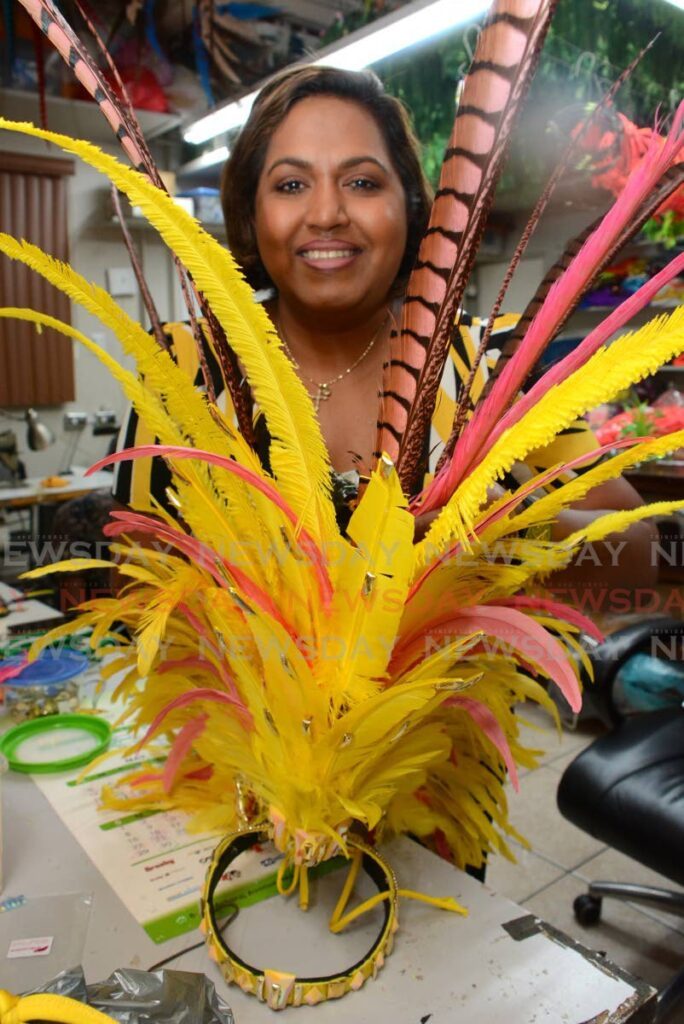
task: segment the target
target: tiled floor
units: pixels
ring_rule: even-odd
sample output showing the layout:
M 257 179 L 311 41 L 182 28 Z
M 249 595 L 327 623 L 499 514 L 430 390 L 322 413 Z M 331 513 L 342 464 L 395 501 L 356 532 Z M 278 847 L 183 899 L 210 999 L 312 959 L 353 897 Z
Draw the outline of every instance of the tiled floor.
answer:
M 573 898 L 585 890 L 589 879 L 640 882 L 672 888 L 672 883 L 617 852 L 609 849 L 562 818 L 556 806 L 556 791 L 563 769 L 598 733 L 590 726 L 580 725 L 576 731 L 565 731 L 560 740 L 544 714 L 525 708 L 521 713 L 537 726 L 528 730 L 528 746 L 546 749 L 541 768 L 522 775 L 520 794 L 510 793 L 511 818 L 518 831 L 530 841 L 531 852 L 513 843 L 518 862 L 515 866 L 499 857 L 491 860 L 487 873 L 487 884 L 591 948 L 604 951 L 612 961 L 659 987 L 684 965 L 684 920 L 657 910 L 610 900 L 604 900 L 601 921 L 588 929 L 576 923 L 572 908 Z

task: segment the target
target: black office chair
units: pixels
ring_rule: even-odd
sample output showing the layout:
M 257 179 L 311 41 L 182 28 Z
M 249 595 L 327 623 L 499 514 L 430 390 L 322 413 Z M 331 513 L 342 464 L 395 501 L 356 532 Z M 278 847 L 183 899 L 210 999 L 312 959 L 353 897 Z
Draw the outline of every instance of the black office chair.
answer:
M 612 731 L 596 740 L 571 763 L 562 776 L 557 796 L 559 810 L 564 817 L 597 839 L 684 887 L 684 707 L 676 706 L 620 720 L 613 698 L 613 684 L 620 668 L 634 653 L 670 650 L 678 662 L 684 656 L 684 623 L 678 620 L 658 619 L 621 629 L 591 654 L 596 676 L 593 698 L 603 717 L 616 723 Z M 602 900 L 607 897 L 651 904 L 684 916 L 684 892 L 638 885 L 599 881 L 590 883 L 588 892 L 575 898 L 574 914 L 581 925 L 596 924 L 601 916 Z M 659 994 L 657 1023 L 674 1022 L 676 1012 L 684 1006 L 684 967 Z

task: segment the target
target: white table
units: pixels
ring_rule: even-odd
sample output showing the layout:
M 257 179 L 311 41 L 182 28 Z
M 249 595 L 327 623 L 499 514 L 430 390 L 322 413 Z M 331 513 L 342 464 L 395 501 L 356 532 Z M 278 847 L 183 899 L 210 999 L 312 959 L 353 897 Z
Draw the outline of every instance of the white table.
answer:
M 0 618 L 0 641 L 13 632 L 29 631 L 34 624 L 48 623 L 52 620 L 62 619 L 63 615 L 56 609 L 36 599 L 23 599 L 22 591 L 0 581 L 0 600 L 6 603 L 16 602 L 8 615 Z M 35 587 L 39 586 L 40 581 L 36 581 Z M 30 586 L 30 581 L 26 583 Z
M 32 507 L 40 504 L 66 501 L 98 489 L 105 488 L 111 490 L 112 484 L 112 473 L 103 470 L 86 477 L 84 468 L 74 468 L 72 473 L 63 477 L 68 482 L 62 487 L 44 487 L 41 483 L 46 477 L 27 478 L 22 484 L 12 487 L 0 488 L 0 508 L 17 508 Z
M 85 468 L 75 467 L 70 474 L 62 476 L 67 481 L 62 487 L 44 487 L 41 482 L 47 477 L 27 478 L 22 484 L 12 487 L 0 488 L 0 508 L 12 511 L 28 510 L 30 515 L 30 532 L 35 539 L 38 532 L 38 521 L 37 514 L 40 506 L 60 504 L 100 489 L 111 491 L 113 478 L 111 473 L 103 470 L 96 472 L 89 476 L 85 476 Z
M 654 991 L 539 922 L 524 911 L 405 838 L 391 844 L 387 852 L 402 885 L 433 894 L 451 895 L 471 909 L 466 919 L 413 902 L 402 901 L 395 948 L 377 979 L 339 1001 L 283 1012 L 284 1019 L 302 1024 L 480 1024 L 585 1024 L 589 1022 L 645 1024 L 654 1018 Z M 5 781 L 5 898 L 21 893 L 32 896 L 74 892 L 93 893 L 93 907 L 82 960 L 88 981 L 103 979 L 119 966 L 146 968 L 197 941 L 197 932 L 156 946 L 136 923 L 28 776 L 9 775 Z M 240 912 L 229 933 L 233 947 L 254 963 L 296 971 L 307 966 L 309 974 L 328 965 L 333 954 L 339 965 L 353 963 L 372 942 L 378 920 L 368 921 L 340 937 L 329 936 L 324 928 L 334 885 L 329 878 L 325 893 L 313 891 L 316 906 L 303 915 L 292 901 L 267 901 Z M 235 988 L 228 988 L 202 948 L 173 962 L 170 967 L 207 973 L 233 1009 L 237 1024 L 273 1024 L 273 1012 Z M 11 963 L 0 949 L 0 987 L 11 988 Z M 48 978 L 51 974 L 49 958 L 43 959 Z M 13 912 L 3 915 L 5 925 Z

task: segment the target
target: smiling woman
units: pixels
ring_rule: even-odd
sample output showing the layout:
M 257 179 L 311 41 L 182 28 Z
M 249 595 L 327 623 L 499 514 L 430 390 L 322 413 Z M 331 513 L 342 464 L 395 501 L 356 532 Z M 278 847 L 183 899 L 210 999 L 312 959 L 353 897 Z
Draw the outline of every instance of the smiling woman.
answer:
M 403 188 L 379 129 L 372 117 L 355 102 L 324 96 L 305 99 L 289 113 L 270 141 L 255 197 L 255 235 L 264 266 L 278 293 L 267 306 L 308 386 L 313 382 L 315 399 L 335 470 L 351 470 L 353 452 L 369 465 L 375 434 L 378 384 L 386 358 L 391 319 L 391 293 L 406 249 L 407 221 Z
M 430 186 L 422 170 L 419 145 L 413 133 L 407 112 L 400 102 L 385 93 L 379 79 L 370 71 L 353 73 L 325 67 L 308 66 L 290 69 L 273 78 L 262 90 L 224 168 L 222 184 L 222 202 L 230 247 L 252 285 L 257 289 L 272 286 L 255 234 L 255 208 L 257 189 L 264 170 L 268 170 L 276 159 L 272 147 L 286 120 L 294 127 L 290 117 L 302 101 L 315 98 L 353 105 L 364 115 L 366 138 L 371 134 L 369 148 L 360 148 L 365 138 L 352 137 L 345 148 L 344 132 L 350 127 L 335 120 L 340 112 L 340 105 L 330 111 L 331 121 L 325 125 L 323 134 L 314 132 L 313 145 L 316 162 L 330 142 L 346 150 L 340 160 L 354 161 L 365 156 L 379 162 L 376 171 L 395 175 L 401 186 L 406 220 L 407 236 L 400 263 L 397 292 L 402 295 L 429 219 L 432 194 Z M 304 139 L 290 130 L 285 137 L 291 147 L 278 156 L 306 160 L 299 148 Z
M 314 400 L 336 472 L 370 467 L 377 417 L 377 398 L 394 318 L 429 217 L 431 194 L 421 168 L 418 146 L 403 106 L 385 94 L 377 77 L 369 72 L 354 74 L 327 68 L 298 68 L 279 76 L 262 92 L 226 166 L 221 187 L 229 244 L 254 286 L 273 289 L 266 306 L 293 361 Z
M 316 320 L 331 320 L 330 314 L 344 319 L 335 326 L 353 325 L 374 315 L 386 303 L 402 262 L 408 233 L 404 191 L 379 128 L 370 115 L 356 103 L 334 97 L 311 97 L 294 108 L 271 138 L 256 194 L 255 215 L 255 236 L 267 273 L 278 289 L 278 311 L 294 306 L 317 312 Z M 298 155 L 288 155 L 295 148 Z

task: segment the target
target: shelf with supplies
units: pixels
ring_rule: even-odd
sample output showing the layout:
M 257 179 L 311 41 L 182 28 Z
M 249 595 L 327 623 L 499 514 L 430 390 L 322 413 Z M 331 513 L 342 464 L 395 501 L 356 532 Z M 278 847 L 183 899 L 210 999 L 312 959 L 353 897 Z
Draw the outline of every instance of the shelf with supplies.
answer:
M 643 286 L 654 279 L 674 258 L 684 250 L 684 238 L 669 247 L 656 239 L 640 236 L 627 242 L 611 262 L 598 276 L 585 297 L 583 308 L 585 312 L 606 315 L 618 308 Z M 684 281 L 681 276 L 676 276 L 662 286 L 652 300 L 639 314 L 650 318 L 660 315 L 667 315 L 684 303 Z
M 656 316 L 659 311 L 667 312 L 677 308 L 683 303 L 673 300 L 661 303 L 651 304 L 647 306 L 640 312 Z M 619 305 L 610 306 L 609 304 L 604 306 L 587 306 L 579 307 L 577 311 L 579 313 L 583 312 L 592 313 L 609 314 L 619 307 Z
M 103 190 L 99 213 L 92 224 L 94 230 L 112 229 L 121 230 L 120 220 L 115 208 L 109 190 Z M 143 216 L 136 213 L 136 207 L 132 207 L 126 196 L 120 195 L 124 225 L 132 232 L 159 235 L 155 227 Z M 217 238 L 220 242 L 225 243 L 225 229 L 223 221 L 207 220 L 196 217 L 199 224 L 206 232 Z M 195 217 L 197 208 L 191 198 L 183 196 L 172 196 L 181 208 Z
M 100 145 L 111 145 L 113 141 L 112 130 L 104 118 L 97 104 L 88 99 L 47 95 L 46 100 L 48 124 L 52 131 L 65 133 L 77 138 L 83 138 Z M 3 116 L 18 121 L 37 121 L 37 92 L 16 89 L 0 88 L 0 111 Z M 182 118 L 176 114 L 136 109 L 135 113 L 145 138 L 149 142 L 179 128 Z

